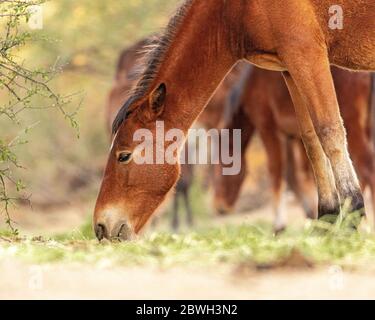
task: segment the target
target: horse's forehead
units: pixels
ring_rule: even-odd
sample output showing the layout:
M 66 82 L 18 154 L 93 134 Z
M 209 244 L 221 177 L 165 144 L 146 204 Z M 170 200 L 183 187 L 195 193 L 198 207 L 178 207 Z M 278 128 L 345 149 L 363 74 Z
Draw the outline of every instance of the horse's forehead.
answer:
M 130 130 L 129 125 L 126 129 L 124 124 L 125 123 L 123 123 L 113 136 L 110 148 L 110 152 L 114 149 L 115 145 L 119 145 L 122 146 L 131 144 L 132 141 L 128 139 L 131 137 L 130 133 L 131 128 Z

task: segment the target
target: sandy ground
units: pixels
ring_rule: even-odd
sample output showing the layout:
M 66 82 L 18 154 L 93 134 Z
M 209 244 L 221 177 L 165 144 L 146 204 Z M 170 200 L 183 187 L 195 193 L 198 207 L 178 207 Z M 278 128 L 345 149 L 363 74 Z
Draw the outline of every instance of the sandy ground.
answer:
M 203 269 L 198 270 L 184 269 L 160 270 L 145 268 L 111 268 L 100 266 L 72 266 L 60 265 L 32 266 L 12 261 L 5 261 L 0 264 L 1 271 L 0 284 L 0 299 L 172 299 L 375 299 L 375 278 L 369 273 L 364 272 L 358 273 L 344 272 L 335 266 L 313 270 L 295 270 L 289 269 L 262 272 L 250 271 L 245 274 L 234 274 L 233 270 L 221 269 L 217 270 Z
M 146 267 L 128 268 L 114 267 L 101 262 L 96 265 L 31 265 L 15 260 L 0 261 L 0 299 L 165 299 L 375 299 L 375 278 L 370 270 L 345 271 L 336 266 L 331 266 L 308 269 L 281 269 L 258 271 L 251 268 L 218 267 L 214 269 L 206 268 L 190 269 L 189 267 L 164 270 Z M 22 221 L 19 226 L 24 232 L 44 234 L 47 227 L 50 233 L 52 224 L 54 231 L 68 230 L 80 224 L 87 214 L 89 208 L 83 207 L 78 210 L 67 210 L 63 216 L 60 212 L 41 215 L 35 213 Z M 272 219 L 272 211 L 269 206 L 252 213 L 233 216 L 225 219 L 219 219 L 214 223 L 241 223 L 261 218 Z M 289 198 L 288 205 L 289 220 L 295 223 L 303 223 L 302 211 Z
M 88 216 L 93 210 L 92 206 L 88 205 L 74 205 L 76 206 L 62 208 L 44 212 L 41 212 L 29 206 L 19 207 L 15 208 L 12 212 L 12 218 L 14 221 L 14 227 L 20 231 L 22 235 L 50 235 L 72 231 L 79 228 L 84 223 Z M 2 219 L 0 222 L 0 228 L 6 228 Z

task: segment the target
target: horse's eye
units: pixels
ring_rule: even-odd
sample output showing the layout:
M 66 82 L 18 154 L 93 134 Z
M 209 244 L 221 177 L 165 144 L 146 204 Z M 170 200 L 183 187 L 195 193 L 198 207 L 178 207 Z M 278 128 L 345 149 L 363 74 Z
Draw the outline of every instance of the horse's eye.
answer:
M 130 162 L 132 158 L 132 153 L 128 152 L 121 152 L 121 154 L 120 152 L 118 156 L 118 160 L 121 164 L 122 163 L 126 164 Z

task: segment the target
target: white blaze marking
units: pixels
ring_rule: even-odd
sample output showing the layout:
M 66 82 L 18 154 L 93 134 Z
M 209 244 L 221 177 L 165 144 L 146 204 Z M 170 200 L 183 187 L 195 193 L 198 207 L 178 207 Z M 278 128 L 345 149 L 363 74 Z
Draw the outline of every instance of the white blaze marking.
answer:
M 110 150 L 111 152 L 114 146 L 114 144 L 118 134 L 118 131 L 117 131 L 113 139 L 110 147 Z

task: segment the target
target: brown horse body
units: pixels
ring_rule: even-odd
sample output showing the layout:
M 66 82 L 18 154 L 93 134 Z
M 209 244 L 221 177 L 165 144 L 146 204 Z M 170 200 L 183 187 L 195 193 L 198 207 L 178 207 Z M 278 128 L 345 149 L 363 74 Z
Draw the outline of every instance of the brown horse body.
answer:
M 278 231 L 285 227 L 285 219 L 281 204 L 281 199 L 283 192 L 283 178 L 285 174 L 289 179 L 289 184 L 302 204 L 309 218 L 314 217 L 314 192 L 312 188 L 312 176 L 304 155 L 299 152 L 298 142 L 291 142 L 289 138 L 300 139 L 300 132 L 289 92 L 282 77 L 279 73 L 254 68 L 248 75 L 247 81 L 241 90 L 235 90 L 241 94 L 238 106 L 234 106 L 235 113 L 225 126 L 231 129 L 241 129 L 243 133 L 243 146 L 242 151 L 243 163 L 246 163 L 245 158 L 246 151 L 249 146 L 250 136 L 257 130 L 265 148 L 268 160 L 268 167 L 272 183 L 276 219 L 274 228 Z M 349 150 L 363 189 L 369 187 L 371 191 L 374 209 L 375 207 L 375 157 L 370 135 L 371 107 L 370 99 L 373 93 L 371 89 L 371 75 L 366 73 L 353 73 L 333 67 L 332 72 L 342 115 L 348 135 Z M 231 210 L 239 194 L 246 170 L 244 165 L 241 175 L 233 176 L 222 176 L 220 167 L 215 170 L 215 201 L 218 211 L 224 213 Z M 288 149 L 284 148 L 288 143 Z
M 185 2 L 172 19 L 165 33 L 149 55 L 142 75 L 130 98 L 116 117 L 113 129 L 115 135 L 94 214 L 95 231 L 98 237 L 129 239 L 139 232 L 172 189 L 179 177 L 179 165 L 170 163 L 137 165 L 132 159 L 139 156 L 133 152 L 139 144 L 132 137 L 140 128 L 156 133 L 157 120 L 164 122 L 165 129 L 179 129 L 186 133 L 193 124 L 224 77 L 237 61 L 244 59 L 263 68 L 282 71 L 293 100 L 302 138 L 315 174 L 319 199 L 319 216 L 330 214 L 339 214 L 341 206 L 349 199 L 350 211 L 357 210 L 364 215 L 364 203 L 358 180 L 349 156 L 345 131 L 340 114 L 329 63 L 356 70 L 375 70 L 375 0 L 342 0 L 336 1 L 344 10 L 344 30 L 333 29 L 330 25 L 332 1 L 326 0 L 233 0 L 229 1 L 219 0 L 190 0 Z M 151 144 L 157 149 L 155 135 Z M 163 145 L 168 148 L 170 143 Z

